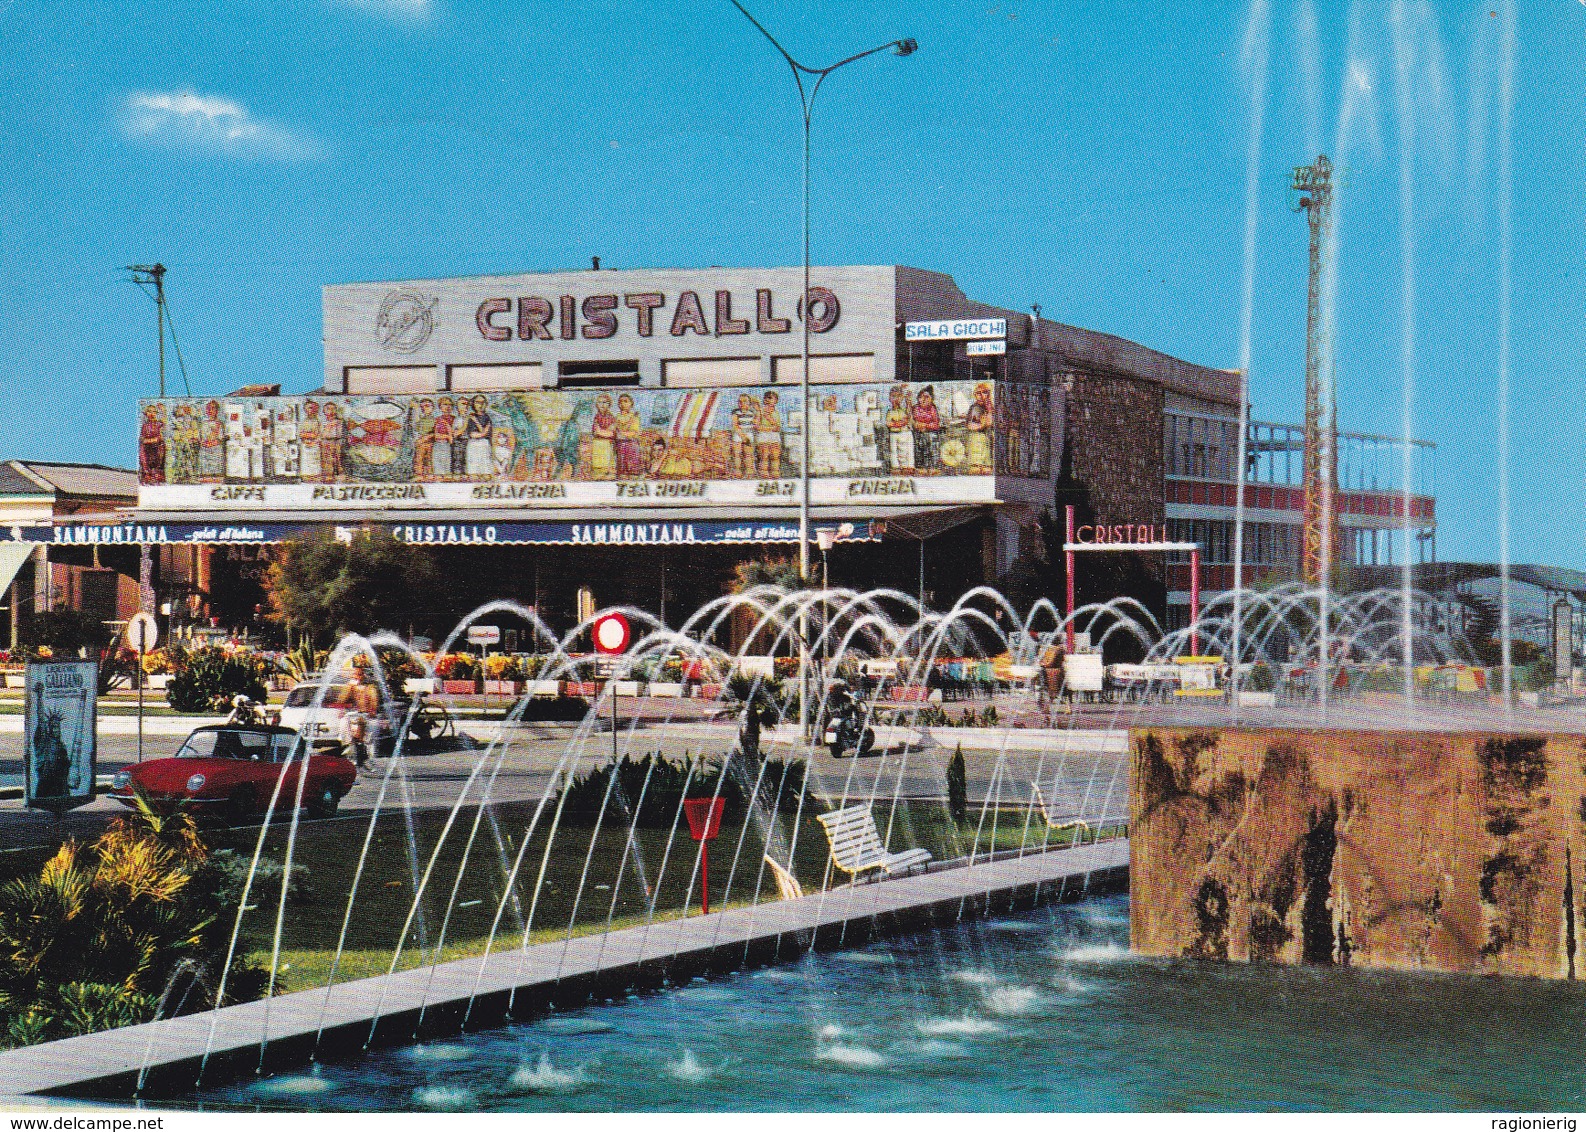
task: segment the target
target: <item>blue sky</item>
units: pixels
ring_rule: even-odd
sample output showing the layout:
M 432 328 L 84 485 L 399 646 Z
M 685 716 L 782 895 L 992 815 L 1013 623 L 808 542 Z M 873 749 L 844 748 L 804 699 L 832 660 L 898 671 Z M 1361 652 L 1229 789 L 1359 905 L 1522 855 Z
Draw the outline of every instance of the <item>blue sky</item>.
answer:
M 161 260 L 193 392 L 215 393 L 256 381 L 304 391 L 320 382 L 320 286 L 328 282 L 582 267 L 596 254 L 607 267 L 795 264 L 798 260 L 798 106 L 786 66 L 726 0 L 591 0 L 570 4 L 395 0 L 139 4 L 16 0 L 0 8 L 6 50 L 0 64 L 0 248 L 3 252 L 0 455 L 134 463 L 135 398 L 155 392 L 153 308 L 119 268 Z M 1405 250 L 1413 257 L 1414 432 L 1438 443 L 1439 557 L 1490 561 L 1497 556 L 1501 97 L 1506 9 L 1502 3 L 1185 4 L 973 0 L 870 4 L 788 0 L 756 11 L 798 57 L 819 65 L 902 35 L 920 40 L 914 57 L 879 56 L 842 71 L 821 92 L 815 123 L 814 257 L 821 262 L 909 264 L 951 273 L 970 296 L 1124 336 L 1193 361 L 1230 368 L 1240 362 L 1251 101 L 1267 42 L 1249 361 L 1257 416 L 1298 420 L 1303 398 L 1305 228 L 1285 199 L 1289 169 L 1324 148 L 1341 168 L 1336 356 L 1342 427 L 1397 435 L 1403 428 Z M 1581 499 L 1586 282 L 1581 186 L 1586 183 L 1586 4 L 1544 0 L 1516 11 L 1512 156 L 1512 535 L 1515 560 L 1586 567 Z

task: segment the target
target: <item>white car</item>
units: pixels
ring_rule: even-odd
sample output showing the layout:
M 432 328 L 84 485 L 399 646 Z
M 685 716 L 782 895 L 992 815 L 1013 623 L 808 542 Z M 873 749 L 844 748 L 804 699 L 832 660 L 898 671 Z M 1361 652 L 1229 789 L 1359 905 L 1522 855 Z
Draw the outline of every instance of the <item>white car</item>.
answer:
M 348 718 L 353 712 L 353 684 L 345 677 L 310 676 L 289 691 L 280 714 L 280 725 L 296 730 L 317 748 L 344 745 L 348 740 Z M 379 710 L 368 718 L 375 752 L 386 756 L 394 745 L 393 728 L 389 715 L 395 713 L 400 717 L 406 707 L 388 699 L 375 684 L 374 688 L 380 699 Z

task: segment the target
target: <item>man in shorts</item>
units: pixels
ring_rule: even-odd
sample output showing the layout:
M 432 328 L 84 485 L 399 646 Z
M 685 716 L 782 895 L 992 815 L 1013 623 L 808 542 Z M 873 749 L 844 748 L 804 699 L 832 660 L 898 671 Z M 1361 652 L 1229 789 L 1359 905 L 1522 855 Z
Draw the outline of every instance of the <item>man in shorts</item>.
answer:
M 363 669 L 355 669 L 352 676 L 347 710 L 343 717 L 343 740 L 345 752 L 350 759 L 361 769 L 375 752 L 375 733 L 379 710 L 379 693 L 368 681 Z

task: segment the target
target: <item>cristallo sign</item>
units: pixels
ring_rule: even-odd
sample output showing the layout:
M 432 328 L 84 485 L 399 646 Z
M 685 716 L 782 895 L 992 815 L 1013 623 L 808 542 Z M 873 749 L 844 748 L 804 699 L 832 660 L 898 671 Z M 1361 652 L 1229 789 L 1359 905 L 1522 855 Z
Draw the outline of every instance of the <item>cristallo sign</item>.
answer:
M 1126 524 L 1086 524 L 1075 528 L 1075 542 L 1080 544 L 1095 545 L 1118 543 L 1138 545 L 1169 542 L 1164 525 L 1147 523 L 1130 523 Z
M 733 290 L 719 289 L 703 298 L 697 290 L 683 290 L 674 296 L 658 291 L 598 294 L 581 297 L 565 294 L 551 298 L 536 296 L 486 298 L 476 307 L 475 320 L 480 336 L 487 341 L 605 339 L 618 337 L 627 327 L 640 338 L 651 338 L 661 331 L 676 339 L 688 336 L 723 337 L 751 334 L 791 334 L 794 318 L 777 314 L 773 290 L 761 287 L 755 291 L 752 317 L 747 303 L 736 303 Z M 825 334 L 837 325 L 842 312 L 838 296 L 828 288 L 813 286 L 808 291 L 811 334 Z M 802 319 L 804 304 L 798 303 L 792 315 Z

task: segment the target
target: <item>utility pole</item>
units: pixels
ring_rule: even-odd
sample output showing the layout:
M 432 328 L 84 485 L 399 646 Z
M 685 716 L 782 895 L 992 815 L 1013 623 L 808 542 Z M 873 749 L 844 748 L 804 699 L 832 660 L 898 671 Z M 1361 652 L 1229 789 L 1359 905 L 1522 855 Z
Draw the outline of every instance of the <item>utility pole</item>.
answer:
M 163 279 L 166 269 L 163 264 L 157 263 L 153 265 L 131 265 L 126 268 L 133 276 L 132 281 L 142 289 L 153 285 L 157 314 L 158 351 L 159 361 L 159 394 L 162 400 L 165 396 L 165 377 L 164 348 L 166 307 L 163 286 Z
M 1304 506 L 1302 527 L 1301 576 L 1307 585 L 1326 585 L 1326 569 L 1335 562 L 1336 538 L 1333 498 L 1336 481 L 1336 405 L 1330 402 L 1325 422 L 1322 400 L 1321 297 L 1323 282 L 1323 256 L 1331 223 L 1332 167 L 1327 155 L 1320 155 L 1312 165 L 1294 168 L 1291 189 L 1297 196 L 1292 210 L 1306 212 L 1309 230 L 1309 276 L 1308 280 L 1303 471 Z

